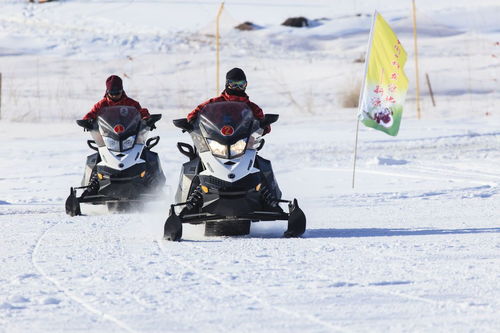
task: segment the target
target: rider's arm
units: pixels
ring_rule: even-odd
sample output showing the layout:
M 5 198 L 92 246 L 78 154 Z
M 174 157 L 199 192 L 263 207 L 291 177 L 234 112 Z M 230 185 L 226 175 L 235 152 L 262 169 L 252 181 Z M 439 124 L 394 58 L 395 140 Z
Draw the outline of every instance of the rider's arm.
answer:
M 150 118 L 150 114 L 147 108 L 142 108 L 139 102 L 136 101 L 130 98 L 129 98 L 131 105 L 132 106 L 136 108 L 139 112 L 141 116 L 142 119 L 146 119 Z
M 144 119 L 150 118 L 150 114 L 148 110 L 149 109 L 144 108 L 140 108 L 139 111 L 141 115 L 141 118 Z
M 102 107 L 103 101 L 101 100 L 93 106 L 93 107 L 83 118 L 83 120 L 96 119 L 98 113 Z
M 249 101 L 248 103 L 253 113 L 254 117 L 258 119 L 262 119 L 264 118 L 264 114 L 262 109 L 257 105 L 254 103 Z M 264 128 L 264 131 L 263 136 L 271 131 L 271 127 L 272 126 L 268 125 Z
M 200 111 L 208 104 L 215 102 L 224 101 L 224 98 L 220 96 L 218 96 L 210 99 L 199 105 L 192 111 L 186 117 L 188 121 L 191 121 L 195 119 Z

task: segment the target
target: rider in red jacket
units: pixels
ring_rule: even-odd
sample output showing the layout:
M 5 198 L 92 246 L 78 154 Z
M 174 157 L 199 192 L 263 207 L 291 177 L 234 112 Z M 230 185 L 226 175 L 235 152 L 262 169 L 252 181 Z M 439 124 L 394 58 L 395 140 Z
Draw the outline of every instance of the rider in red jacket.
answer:
M 212 98 L 199 105 L 187 115 L 187 120 L 190 122 L 196 118 L 198 114 L 203 108 L 207 104 L 225 101 L 230 101 L 245 102 L 253 112 L 256 119 L 264 119 L 264 114 L 261 108 L 257 105 L 249 100 L 249 96 L 244 92 L 247 86 L 246 75 L 240 68 L 232 68 L 226 75 L 226 80 L 225 89 L 220 96 Z M 271 132 L 271 126 L 267 126 L 264 130 L 264 134 Z
M 133 106 L 140 112 L 142 119 L 146 119 L 150 117 L 149 111 L 141 106 L 138 102 L 133 99 L 129 98 L 126 94 L 123 89 L 122 79 L 115 75 L 111 75 L 106 81 L 106 92 L 103 98 L 97 103 L 93 107 L 83 118 L 85 120 L 92 119 L 96 119 L 103 107 L 122 105 L 125 106 Z

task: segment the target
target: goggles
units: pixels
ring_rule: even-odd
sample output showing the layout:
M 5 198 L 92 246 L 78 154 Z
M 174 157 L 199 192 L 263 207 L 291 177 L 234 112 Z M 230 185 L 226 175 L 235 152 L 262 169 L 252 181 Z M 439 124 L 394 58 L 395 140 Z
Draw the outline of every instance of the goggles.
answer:
M 119 91 L 108 91 L 107 93 L 109 96 L 116 97 L 122 94 L 123 91 L 121 90 L 117 90 Z
M 228 80 L 227 79 L 226 84 L 229 89 L 235 90 L 239 90 L 243 91 L 246 89 L 247 85 L 247 81 L 245 80 L 237 80 L 239 81 L 233 80 Z

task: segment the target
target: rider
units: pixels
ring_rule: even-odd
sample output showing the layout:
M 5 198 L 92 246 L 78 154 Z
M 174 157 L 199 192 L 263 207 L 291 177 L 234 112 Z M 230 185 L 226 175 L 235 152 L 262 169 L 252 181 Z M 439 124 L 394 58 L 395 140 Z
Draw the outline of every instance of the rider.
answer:
M 149 111 L 145 108 L 142 108 L 138 102 L 131 98 L 127 96 L 123 89 L 123 85 L 122 80 L 119 76 L 112 75 L 106 79 L 106 91 L 104 97 L 100 101 L 96 103 L 93 107 L 83 118 L 85 120 L 95 120 L 103 108 L 111 106 L 132 106 L 136 108 L 140 113 L 142 119 L 146 119 L 150 117 Z
M 234 68 L 227 72 L 226 77 L 225 89 L 220 96 L 212 98 L 199 105 L 187 115 L 187 120 L 190 122 L 194 120 L 205 105 L 212 103 L 227 101 L 245 102 L 251 109 L 256 119 L 264 119 L 264 114 L 261 108 L 257 105 L 249 100 L 249 96 L 245 92 L 247 85 L 246 76 L 243 70 L 239 68 Z M 271 129 L 269 125 L 264 128 L 264 134 L 270 133 Z

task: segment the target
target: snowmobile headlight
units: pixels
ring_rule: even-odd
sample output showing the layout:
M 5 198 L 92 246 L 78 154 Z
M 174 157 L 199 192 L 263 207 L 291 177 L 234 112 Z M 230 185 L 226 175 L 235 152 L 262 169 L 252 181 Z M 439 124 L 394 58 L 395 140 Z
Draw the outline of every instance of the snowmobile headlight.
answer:
M 224 158 L 228 158 L 228 147 L 225 145 L 220 144 L 220 143 L 214 140 L 207 139 L 207 141 L 211 150 L 213 155 Z
M 232 157 L 240 155 L 244 152 L 246 147 L 247 141 L 246 139 L 243 139 L 236 142 L 236 143 L 230 146 L 230 156 Z
M 106 146 L 109 150 L 116 151 L 120 151 L 120 143 L 119 141 L 109 137 L 103 136 L 103 139 Z
M 122 150 L 127 150 L 132 148 L 135 142 L 136 136 L 134 135 L 135 136 L 131 136 L 126 139 L 122 141 Z

